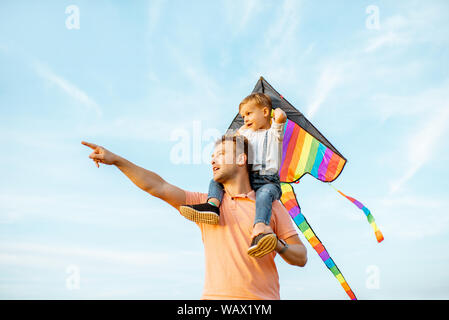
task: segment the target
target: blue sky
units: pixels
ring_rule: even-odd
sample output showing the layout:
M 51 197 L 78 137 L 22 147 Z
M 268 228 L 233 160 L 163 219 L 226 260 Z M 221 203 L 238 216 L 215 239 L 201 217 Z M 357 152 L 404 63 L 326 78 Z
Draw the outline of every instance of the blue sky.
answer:
M 88 156 L 91 151 L 79 143 L 83 140 L 96 143 L 188 190 L 206 192 L 211 173 L 209 164 L 195 157 L 207 156 L 214 134 L 225 131 L 235 115 L 240 101 L 250 92 L 261 75 L 302 112 L 349 161 L 333 185 L 367 205 L 386 239 L 378 245 L 363 213 L 328 186 L 307 175 L 295 188 L 302 210 L 359 299 L 448 299 L 449 198 L 447 190 L 449 150 L 445 137 L 449 124 L 449 75 L 448 64 L 449 4 L 445 1 L 311 1 L 155 1 L 2 1 L 0 5 L 0 242 L 0 299 L 200 299 L 204 279 L 204 257 L 199 229 L 166 204 L 138 189 L 116 167 L 95 166 Z M 309 261 L 305 268 L 291 267 L 277 256 L 282 299 L 347 299 L 346 294 L 307 242 Z M 74 5 L 79 9 L 79 29 L 67 29 L 67 6 Z M 191 152 L 182 164 L 173 160 L 173 149 L 185 142 Z M 378 9 L 378 28 L 372 28 L 372 11 L 366 12 L 370 5 Z

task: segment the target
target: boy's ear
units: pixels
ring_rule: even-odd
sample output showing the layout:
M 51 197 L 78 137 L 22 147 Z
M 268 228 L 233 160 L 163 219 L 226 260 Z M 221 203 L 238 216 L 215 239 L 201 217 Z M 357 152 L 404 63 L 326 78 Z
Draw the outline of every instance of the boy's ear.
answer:
M 270 116 L 270 112 L 268 107 L 264 107 L 263 109 L 264 117 L 268 117 Z

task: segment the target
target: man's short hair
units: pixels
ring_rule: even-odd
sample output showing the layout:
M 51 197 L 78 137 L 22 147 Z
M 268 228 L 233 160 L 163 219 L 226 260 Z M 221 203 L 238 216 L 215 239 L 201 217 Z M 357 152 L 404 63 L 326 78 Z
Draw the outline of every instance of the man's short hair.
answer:
M 227 141 L 232 141 L 234 146 L 233 151 L 233 156 L 232 161 L 236 162 L 237 156 L 243 153 L 246 155 L 247 161 L 246 161 L 248 173 L 250 173 L 252 169 L 252 164 L 249 163 L 249 152 L 250 152 L 249 148 L 250 148 L 248 140 L 245 136 L 232 133 L 227 133 L 220 138 L 215 142 L 215 146 L 216 146 L 221 143 L 223 143 Z
M 269 109 L 269 113 L 271 114 L 272 106 L 272 102 L 270 96 L 266 94 L 262 93 L 252 93 L 246 97 L 242 100 L 239 106 L 239 112 L 241 108 L 241 107 L 246 104 L 248 103 L 252 103 L 256 104 L 259 108 L 267 107 Z

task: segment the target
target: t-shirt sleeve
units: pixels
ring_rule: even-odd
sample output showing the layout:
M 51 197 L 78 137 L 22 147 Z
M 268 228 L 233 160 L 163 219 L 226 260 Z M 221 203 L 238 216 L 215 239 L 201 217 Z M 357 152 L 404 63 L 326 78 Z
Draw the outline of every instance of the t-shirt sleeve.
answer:
M 271 126 L 269 130 L 270 132 L 277 140 L 282 141 L 283 139 L 284 131 L 284 127 L 285 123 L 277 123 L 274 121 L 273 120 Z
M 184 190 L 186 197 L 186 204 L 190 205 L 195 204 L 205 203 L 207 200 L 207 196 L 209 196 L 205 193 L 195 192 L 186 191 Z
M 280 239 L 286 239 L 290 237 L 298 234 L 291 218 L 288 212 L 285 208 L 280 201 L 275 201 L 273 204 L 274 227 L 275 232 Z
M 206 193 L 194 192 L 186 191 L 184 190 L 186 197 L 186 204 L 188 205 L 204 203 L 207 201 L 208 194 Z M 198 226 L 199 226 L 202 231 L 202 225 L 201 223 L 193 222 Z

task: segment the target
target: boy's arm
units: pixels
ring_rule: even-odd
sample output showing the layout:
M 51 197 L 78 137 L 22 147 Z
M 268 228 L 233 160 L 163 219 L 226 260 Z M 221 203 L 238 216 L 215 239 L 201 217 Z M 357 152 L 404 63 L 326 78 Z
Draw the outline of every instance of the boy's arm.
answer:
M 83 144 L 95 150 L 88 156 L 99 166 L 98 162 L 110 165 L 114 165 L 122 171 L 136 186 L 152 195 L 165 201 L 178 210 L 181 205 L 185 204 L 186 198 L 185 191 L 167 182 L 154 172 L 144 169 L 102 147 L 94 144 L 82 141 Z
M 276 138 L 279 142 L 282 142 L 283 138 L 284 128 L 287 118 L 286 114 L 282 109 L 278 108 L 277 108 L 272 111 L 273 116 L 273 120 L 271 126 L 270 131 Z

